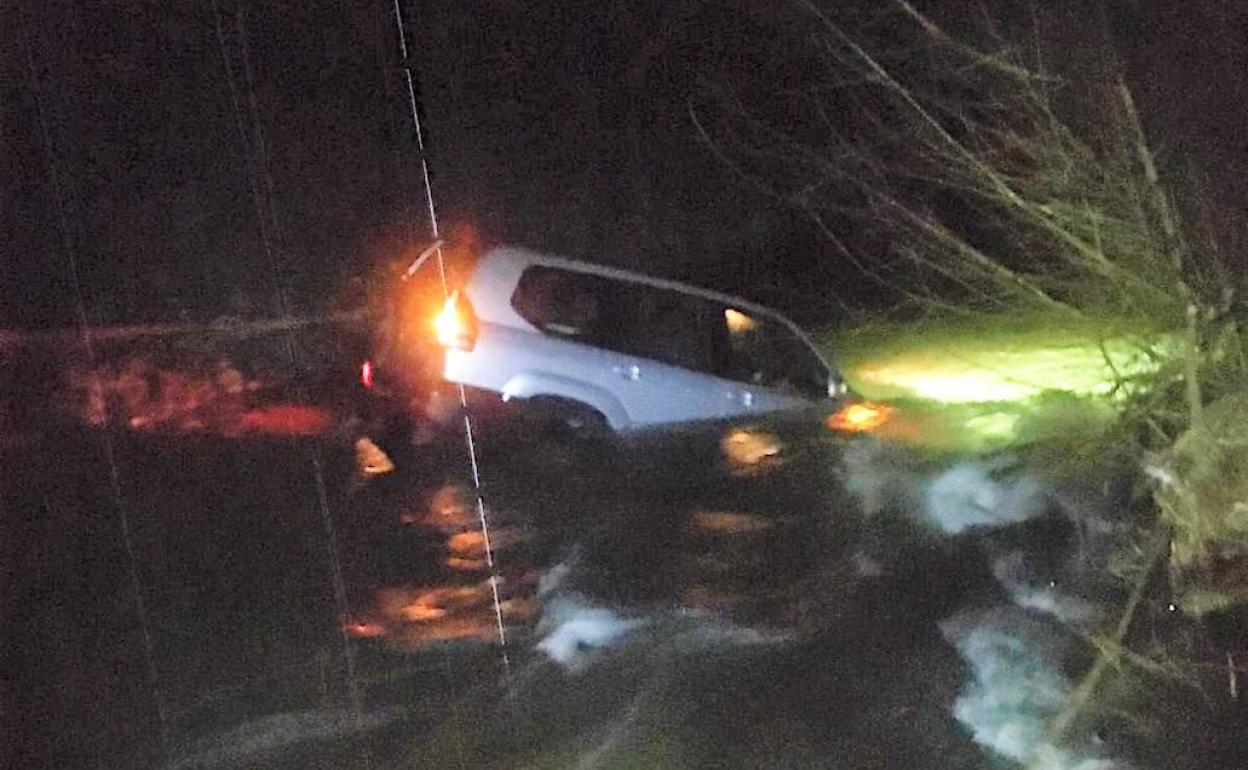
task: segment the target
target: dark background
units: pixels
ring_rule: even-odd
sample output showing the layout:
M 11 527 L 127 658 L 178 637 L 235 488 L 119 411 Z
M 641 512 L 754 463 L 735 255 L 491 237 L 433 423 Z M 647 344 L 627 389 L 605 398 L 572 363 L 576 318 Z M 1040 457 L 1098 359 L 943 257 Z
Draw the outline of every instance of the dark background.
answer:
M 293 310 L 355 301 L 350 276 L 372 277 L 428 240 L 425 203 L 406 103 L 391 5 L 386 2 L 91 2 L 17 2 L 4 5 L 0 63 L 0 327 L 48 327 L 76 323 L 75 267 L 88 320 L 92 325 L 276 313 L 277 286 L 286 287 Z M 447 231 L 691 279 L 787 308 L 808 319 L 836 317 L 842 301 L 870 303 L 871 286 L 853 276 L 801 217 L 740 180 L 699 138 L 688 111 L 695 106 L 714 132 L 729 95 L 778 125 L 799 126 L 823 74 L 807 43 L 811 17 L 797 4 L 738 0 L 606 3 L 431 0 L 405 5 L 411 54 L 419 79 L 436 200 Z M 1152 135 L 1168 166 L 1201 177 L 1227 219 L 1243 213 L 1248 12 L 1219 0 L 1110 3 L 1111 29 Z M 1044 12 L 1073 29 L 1090 22 L 1089 3 L 1044 3 Z M 879 7 L 865 2 L 836 4 L 838 14 Z M 1007 2 L 1014 14 L 1031 6 Z

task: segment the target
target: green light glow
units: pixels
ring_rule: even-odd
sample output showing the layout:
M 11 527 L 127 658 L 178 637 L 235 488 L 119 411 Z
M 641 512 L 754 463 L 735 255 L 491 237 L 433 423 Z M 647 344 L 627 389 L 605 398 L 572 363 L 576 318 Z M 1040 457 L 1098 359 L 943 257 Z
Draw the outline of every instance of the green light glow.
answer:
M 942 451 L 981 452 L 1083 432 L 1095 433 L 1107 427 L 1128 395 L 1150 385 L 1150 375 L 1155 375 L 1178 351 L 1176 337 L 1160 334 L 1109 334 L 1111 329 L 1089 323 L 1080 329 L 1060 328 L 1049 318 L 1010 318 L 959 328 L 951 325 L 919 327 L 861 327 L 834 342 L 846 381 L 862 398 L 895 404 L 899 415 L 878 433 L 881 437 Z
M 986 440 L 999 439 L 1008 441 L 1014 439 L 1021 418 L 1020 414 L 1013 414 L 1002 412 L 997 412 L 969 418 L 964 423 L 965 427 Z
M 1120 379 L 1128 381 L 1156 372 L 1160 367 L 1159 359 L 1151 359 L 1129 342 L 1117 340 L 1099 345 L 1093 342 L 1042 345 L 1028 348 L 1019 346 L 988 348 L 982 340 L 969 340 L 962 346 L 947 345 L 929 350 L 906 350 L 861 360 L 847 370 L 846 376 L 852 387 L 869 398 L 911 398 L 949 403 L 1015 402 L 1028 400 L 1047 391 L 1060 391 L 1083 397 L 1122 396 L 1124 391 L 1115 388 Z

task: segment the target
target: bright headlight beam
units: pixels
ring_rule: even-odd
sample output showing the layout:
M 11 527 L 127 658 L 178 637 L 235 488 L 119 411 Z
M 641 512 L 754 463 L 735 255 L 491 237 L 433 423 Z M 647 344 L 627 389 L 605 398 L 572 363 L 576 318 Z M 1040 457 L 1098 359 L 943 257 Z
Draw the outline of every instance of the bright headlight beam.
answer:
M 1156 372 L 1161 365 L 1124 343 L 1101 346 L 1087 343 L 1076 345 L 1046 346 L 1015 350 L 950 352 L 938 350 L 885 355 L 876 361 L 867 360 L 851 370 L 849 376 L 863 392 L 872 397 L 879 397 L 878 391 L 887 391 L 890 397 L 907 397 L 949 403 L 977 403 L 1027 400 L 1046 391 L 1061 391 L 1080 396 L 1106 397 L 1115 391 L 1118 377 L 1129 379 Z M 1106 360 L 1107 355 L 1113 363 L 1112 368 Z

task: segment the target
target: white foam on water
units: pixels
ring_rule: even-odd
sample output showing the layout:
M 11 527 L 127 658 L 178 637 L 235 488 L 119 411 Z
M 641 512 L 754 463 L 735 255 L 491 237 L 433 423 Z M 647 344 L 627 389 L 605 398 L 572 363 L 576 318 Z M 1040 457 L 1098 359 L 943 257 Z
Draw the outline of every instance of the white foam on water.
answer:
M 995 558 L 991 566 L 994 577 L 1007 591 L 1015 605 L 1047 615 L 1068 626 L 1085 626 L 1099 621 L 1105 615 L 1101 609 L 1089 601 L 1063 593 L 1061 584 L 1055 580 L 1037 579 L 1027 567 L 1025 555 L 1019 550 Z
M 1044 515 L 1052 507 L 1049 491 L 1037 480 L 1025 474 L 1001 473 L 1010 459 L 959 462 L 935 474 L 920 467 L 916 460 L 897 448 L 866 441 L 848 444 L 840 458 L 839 476 L 844 489 L 856 498 L 863 513 L 872 516 L 891 509 L 915 513 L 919 519 L 946 534 L 959 534 L 973 528 L 993 528 L 1026 521 Z
M 997 527 L 1029 520 L 1042 515 L 1049 509 L 1050 501 L 1046 490 L 1038 481 L 1026 476 L 1014 478 L 996 478 L 990 467 L 981 463 L 958 463 L 941 473 L 926 484 L 922 510 L 924 516 L 946 533 L 959 534 L 973 527 Z
M 863 513 L 869 516 L 879 514 L 891 505 L 898 505 L 905 510 L 910 510 L 917 504 L 920 478 L 917 474 L 905 468 L 900 458 L 891 457 L 886 448 L 878 442 L 867 440 L 849 442 L 841 453 L 839 475 L 843 488 L 857 499 Z
M 956 719 L 971 731 L 972 740 L 989 750 L 1034 770 L 1124 770 L 1116 761 L 1050 743 L 1048 732 L 1050 724 L 1066 704 L 1072 687 L 1061 668 L 1061 658 L 1070 638 L 1067 632 L 1055 623 L 1013 606 L 962 612 L 940 623 L 941 632 L 971 668 L 971 678 L 956 698 L 952 710 Z
M 970 676 L 951 706 L 954 717 L 970 731 L 972 739 L 989 752 L 1035 770 L 1125 770 L 1122 764 L 1079 746 L 1060 746 L 1050 742 L 1049 727 L 1067 703 L 1073 685 L 1062 668 L 1062 657 L 1073 637 L 1066 626 L 1084 626 L 1098 620 L 1103 612 L 1092 603 L 1068 593 L 1059 576 L 1048 576 L 1022 549 L 996 556 L 989 566 L 1013 604 L 960 613 L 940 623 L 941 632 L 970 667 Z M 989 532 L 1041 517 L 1054 510 L 1055 499 L 1046 485 L 1023 473 L 1004 473 L 1006 460 L 957 463 L 934 475 L 926 474 L 880 447 L 869 445 L 845 453 L 841 476 L 847 490 L 856 496 L 867 516 L 890 508 L 914 512 L 919 520 L 950 536 L 979 531 Z M 1052 556 L 1051 545 L 1036 543 L 1036 556 Z
M 564 585 L 572 571 L 570 560 L 558 563 L 540 575 L 537 590 L 538 596 L 543 597 L 551 595 L 563 585 Z
M 610 608 L 595 606 L 583 597 L 572 594 L 544 599 L 542 620 L 538 628 L 543 637 L 535 647 L 553 661 L 572 671 L 584 670 L 596 651 L 618 647 L 632 631 L 645 624 L 645 620 L 626 616 Z

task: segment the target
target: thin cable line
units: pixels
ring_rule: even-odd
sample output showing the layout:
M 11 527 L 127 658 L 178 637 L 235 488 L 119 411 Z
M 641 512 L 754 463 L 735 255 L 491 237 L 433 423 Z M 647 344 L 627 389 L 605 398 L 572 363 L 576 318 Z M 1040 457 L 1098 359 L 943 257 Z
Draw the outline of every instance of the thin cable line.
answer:
M 235 110 L 236 124 L 248 171 L 248 180 L 274 289 L 277 314 L 284 320 L 288 318 L 289 308 L 278 255 L 281 233 L 276 207 L 275 186 L 268 159 L 255 91 L 242 7 L 237 8 L 235 22 L 238 53 L 247 90 L 247 104 L 251 125 L 250 138 L 224 28 L 219 0 L 213 0 L 214 21 L 232 104 Z M 355 655 L 346 627 L 350 614 L 350 606 L 337 548 L 336 535 L 326 489 L 322 464 L 315 452 L 308 452 L 313 469 L 318 508 L 326 536 L 331 582 L 338 619 L 338 630 L 342 645 L 352 718 L 358 730 L 362 725 L 363 703 L 357 680 Z M 289 364 L 293 369 L 297 364 L 293 329 L 286 328 L 285 345 Z M 363 757 L 366 766 L 371 768 L 371 756 L 366 747 Z M 264 188 L 257 182 L 258 176 L 263 178 Z M 299 401 L 305 400 L 300 389 Z
M 41 95 L 42 86 L 34 60 L 29 29 L 24 29 L 25 53 L 48 170 L 53 189 L 55 206 L 62 237 L 62 246 L 68 263 L 77 319 L 92 375 L 90 385 L 92 398 L 98 398 L 105 406 L 105 417 L 107 422 L 107 401 L 102 398 L 96 374 L 98 363 L 81 286 L 81 277 L 66 202 L 65 191 L 58 171 L 53 137 Z M 167 754 L 169 745 L 167 714 L 164 695 L 155 661 L 154 643 L 128 515 L 121 487 L 120 472 L 112 439 L 106 424 L 100 434 L 102 448 L 109 470 L 109 484 L 118 512 L 119 525 L 126 555 L 131 588 L 142 636 L 145 667 L 158 718 L 161 755 Z
M 510 664 L 507 647 L 507 639 L 498 586 L 497 570 L 490 538 L 471 419 L 468 409 L 465 386 L 457 382 L 458 397 L 463 418 L 465 441 L 470 461 L 477 510 L 489 571 L 496 625 L 505 677 L 510 681 Z M 404 22 L 398 0 L 393 1 L 395 23 L 398 29 L 399 46 L 410 111 L 420 158 L 421 175 L 428 208 L 431 233 L 435 242 L 441 238 L 418 106 Z M 449 296 L 443 249 L 439 243 L 435 251 L 443 297 Z

